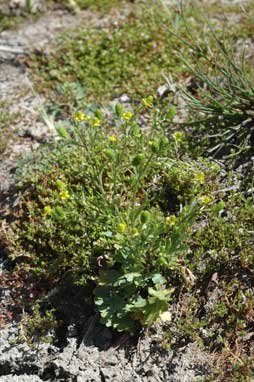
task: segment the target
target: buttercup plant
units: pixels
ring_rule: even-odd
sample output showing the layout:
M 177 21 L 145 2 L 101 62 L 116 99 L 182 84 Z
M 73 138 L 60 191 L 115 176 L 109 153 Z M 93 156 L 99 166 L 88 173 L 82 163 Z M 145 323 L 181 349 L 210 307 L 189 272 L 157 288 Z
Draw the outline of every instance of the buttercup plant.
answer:
M 32 274 L 53 286 L 64 272 L 71 272 L 74 282 L 83 285 L 93 282 L 94 308 L 100 314 L 101 322 L 120 331 L 124 330 L 134 333 L 141 325 L 150 326 L 168 310 L 168 304 L 175 287 L 175 280 L 182 279 L 182 271 L 178 263 L 179 258 L 184 258 L 188 251 L 188 237 L 199 210 L 198 195 L 207 188 L 204 175 L 194 163 L 185 163 L 175 158 L 174 143 L 170 141 L 160 122 L 160 112 L 155 109 L 150 131 L 142 130 L 138 125 L 138 113 L 143 104 L 132 111 L 125 111 L 121 104 L 117 104 L 115 108 L 116 127 L 109 129 L 102 111 L 98 108 L 93 115 L 80 110 L 74 115 L 72 126 L 58 130 L 61 139 L 56 149 L 42 161 L 42 170 L 33 170 L 24 177 L 23 186 L 28 191 L 24 192 L 21 203 L 22 211 L 30 211 L 12 227 L 18 237 L 13 256 L 21 256 Z M 29 260 L 23 256 L 28 245 L 30 253 Z M 170 213 L 170 206 L 173 202 L 174 213 Z
M 57 40 L 48 53 L 28 58 L 29 69 L 37 68 L 37 92 L 42 91 L 52 119 L 44 113 L 44 121 L 52 131 L 56 120 L 59 138 L 49 145 L 41 145 L 33 160 L 22 169 L 16 206 L 11 216 L 2 222 L 1 241 L 13 257 L 14 288 L 23 288 L 32 295 L 27 300 L 23 290 L 14 303 L 24 313 L 20 331 L 28 344 L 39 332 L 42 337 L 57 325 L 56 319 L 60 318 L 66 328 L 70 323 L 58 301 L 54 301 L 55 290 L 62 293 L 66 285 L 78 301 L 74 321 L 78 329 L 90 319 L 100 317 L 101 323 L 116 330 L 137 334 L 140 328 L 146 329 L 158 320 L 163 323 L 162 339 L 155 343 L 166 351 L 193 342 L 204 345 L 218 361 L 218 371 L 208 380 L 220 382 L 252 382 L 254 369 L 253 322 L 254 318 L 253 237 L 254 212 L 253 203 L 253 162 L 254 126 L 253 111 L 254 99 L 252 54 L 253 4 L 224 4 L 220 1 L 202 2 L 204 14 L 191 2 L 160 7 L 158 1 L 137 1 L 130 5 L 124 0 L 122 8 L 109 14 L 102 28 L 93 24 L 91 29 L 68 32 Z M 8 153 L 9 149 L 5 134 L 13 121 L 4 102 L 0 127 L 3 137 L 0 141 L 0 151 Z M 114 0 L 76 0 L 77 5 L 104 11 L 121 2 Z M 129 97 L 124 106 L 117 102 L 113 115 L 108 116 L 115 99 L 123 99 Z M 1 30 L 12 20 L 0 14 Z M 221 29 L 222 13 L 227 15 L 226 29 Z M 158 331 L 144 329 L 146 336 Z M 245 60 L 240 51 L 247 46 Z M 196 160 L 201 155 L 211 159 Z M 12 232 L 8 232 L 9 220 Z

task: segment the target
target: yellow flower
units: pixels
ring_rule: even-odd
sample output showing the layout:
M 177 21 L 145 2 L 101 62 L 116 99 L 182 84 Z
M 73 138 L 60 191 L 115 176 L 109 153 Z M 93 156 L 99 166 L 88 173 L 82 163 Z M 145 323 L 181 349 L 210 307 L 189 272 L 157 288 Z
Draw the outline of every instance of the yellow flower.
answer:
M 111 143 L 115 143 L 117 141 L 117 137 L 115 135 L 111 135 L 110 137 L 109 135 L 109 140 Z
M 150 96 L 146 98 L 145 98 L 142 100 L 145 107 L 152 108 L 153 104 L 153 98 L 154 97 Z
M 205 195 L 200 198 L 201 203 L 206 205 L 210 203 L 211 201 L 211 197 L 207 195 Z
M 132 118 L 133 114 L 132 112 L 128 111 L 123 113 L 123 118 L 127 121 L 128 121 Z
M 69 199 L 70 197 L 69 192 L 66 190 L 64 190 L 60 192 L 60 196 L 61 200 L 63 200 L 64 201 Z
M 101 124 L 101 120 L 99 118 L 95 117 L 94 117 L 92 121 L 92 126 L 95 127 L 99 127 Z
M 118 230 L 120 233 L 124 233 L 126 230 L 126 224 L 122 223 L 119 223 L 118 226 Z
M 137 228 L 133 228 L 131 232 L 133 236 L 134 237 L 135 237 L 139 236 L 139 232 Z
M 84 113 L 80 111 L 77 111 L 74 116 L 74 120 L 78 122 L 80 122 L 86 119 L 86 117 Z
M 178 143 L 182 142 L 182 141 L 184 137 L 184 133 L 182 132 L 176 132 L 172 135 L 176 143 Z
M 174 226 L 176 223 L 176 217 L 175 215 L 171 215 L 171 216 L 166 217 L 166 225 Z
M 43 210 L 43 214 L 46 216 L 51 214 L 52 213 L 52 209 L 51 206 L 47 205 L 48 206 L 45 206 Z
M 202 172 L 197 172 L 195 176 L 195 179 L 197 183 L 202 184 L 205 182 L 205 174 Z

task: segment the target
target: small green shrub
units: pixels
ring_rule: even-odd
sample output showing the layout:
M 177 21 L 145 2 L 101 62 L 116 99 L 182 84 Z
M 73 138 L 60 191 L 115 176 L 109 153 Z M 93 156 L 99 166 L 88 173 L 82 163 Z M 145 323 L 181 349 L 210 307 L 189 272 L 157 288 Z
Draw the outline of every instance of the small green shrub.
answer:
M 214 201 L 204 208 L 201 214 L 202 218 L 196 231 L 192 236 L 190 245 L 191 249 L 185 261 L 186 266 L 196 278 L 195 284 L 190 286 L 179 298 L 178 305 L 182 309 L 175 316 L 175 321 L 168 333 L 169 339 L 175 338 L 198 342 L 215 352 L 219 366 L 213 372 L 210 381 L 251 381 L 250 377 L 253 376 L 253 345 L 252 330 L 254 314 L 254 289 L 252 273 L 253 265 L 253 230 L 254 218 L 253 197 L 245 197 L 242 193 L 233 191 L 226 195 L 222 192 Z
M 137 123 L 140 110 L 136 112 L 124 111 L 121 105 L 116 105 L 116 118 L 110 120 L 111 128 L 103 117 L 103 112 L 98 110 L 92 115 L 87 115 L 80 111 L 76 113 L 72 122 L 68 127 L 60 126 L 58 132 L 62 140 L 52 152 L 43 152 L 36 165 L 22 176 L 20 208 L 17 213 L 17 220 L 12 225 L 12 233 L 9 240 L 13 242 L 12 250 L 13 256 L 19 263 L 22 270 L 27 269 L 33 277 L 38 278 L 51 289 L 65 273 L 70 271 L 75 282 L 84 285 L 90 283 L 95 295 L 95 307 L 100 313 L 102 322 L 120 331 L 125 330 L 133 332 L 142 324 L 149 326 L 164 312 L 168 309 L 168 302 L 175 286 L 179 286 L 184 280 L 178 261 L 186 256 L 188 249 L 187 241 L 199 209 L 199 203 L 195 199 L 199 193 L 207 193 L 212 187 L 206 183 L 204 171 L 207 166 L 201 163 L 183 162 L 175 157 L 180 149 L 174 139 L 169 140 L 163 130 L 158 111 L 154 111 L 154 120 L 150 131 L 142 130 Z M 170 190 L 163 191 L 166 185 Z M 208 174 L 214 171 L 208 168 Z

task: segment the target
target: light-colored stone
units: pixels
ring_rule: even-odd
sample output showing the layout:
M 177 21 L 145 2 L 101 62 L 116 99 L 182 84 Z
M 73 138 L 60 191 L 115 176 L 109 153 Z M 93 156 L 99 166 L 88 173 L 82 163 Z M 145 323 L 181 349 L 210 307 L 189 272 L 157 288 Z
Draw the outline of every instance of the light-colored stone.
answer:
M 5 15 L 14 15 L 18 16 L 25 12 L 34 13 L 40 12 L 44 10 L 45 8 L 44 0 L 0 0 L 0 12 Z

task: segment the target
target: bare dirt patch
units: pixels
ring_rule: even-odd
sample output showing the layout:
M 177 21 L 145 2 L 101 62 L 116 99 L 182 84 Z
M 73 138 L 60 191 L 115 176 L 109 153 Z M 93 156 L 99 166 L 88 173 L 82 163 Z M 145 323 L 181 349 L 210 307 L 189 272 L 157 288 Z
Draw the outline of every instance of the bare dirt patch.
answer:
M 15 167 L 17 158 L 37 148 L 40 142 L 45 140 L 52 136 L 52 132 L 42 121 L 38 110 L 44 101 L 35 96 L 33 89 L 33 84 L 29 76 L 28 69 L 26 65 L 26 56 L 32 52 L 45 52 L 49 46 L 49 42 L 55 40 L 59 34 L 65 30 L 81 25 L 87 28 L 92 25 L 101 25 L 104 21 L 97 15 L 87 10 L 74 14 L 62 9 L 56 9 L 48 12 L 41 17 L 35 22 L 31 20 L 25 21 L 19 26 L 17 30 L 7 30 L 0 33 L 0 101 L 6 102 L 10 105 L 8 110 L 10 114 L 18 113 L 20 116 L 15 124 L 9 127 L 10 131 L 15 132 L 11 139 L 8 139 L 6 150 L 1 156 L 0 161 L 0 190 L 6 189 L 10 183 L 12 178 L 10 174 L 11 169 Z M 5 134 L 9 134 L 8 130 Z

